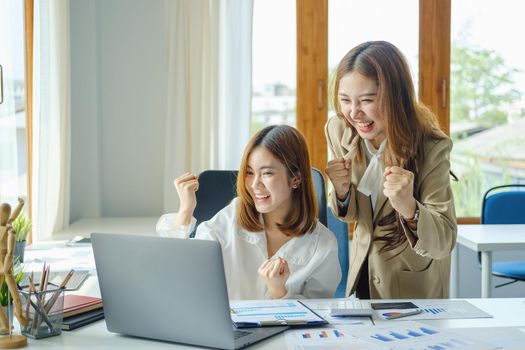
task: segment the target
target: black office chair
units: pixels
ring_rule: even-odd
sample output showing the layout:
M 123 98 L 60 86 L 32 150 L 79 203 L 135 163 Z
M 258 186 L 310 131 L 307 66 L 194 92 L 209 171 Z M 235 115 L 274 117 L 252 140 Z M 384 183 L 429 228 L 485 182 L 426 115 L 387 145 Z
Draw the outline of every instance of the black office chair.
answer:
M 515 184 L 511 185 L 496 186 L 488 190 L 483 197 L 481 219 L 481 224 L 525 224 L 525 184 Z M 493 263 L 492 268 L 492 275 L 509 279 L 512 281 L 495 286 L 497 288 L 520 281 L 525 281 L 525 261 L 502 261 Z M 478 254 L 479 260 L 481 255 Z
M 210 219 L 219 211 L 230 203 L 232 199 L 236 197 L 236 184 L 238 171 L 230 170 L 205 170 L 199 176 L 199 189 L 196 193 L 197 206 L 196 207 L 193 214 L 196 219 L 196 225 L 194 230 L 191 235 L 193 237 L 197 227 L 200 223 Z
M 227 205 L 236 195 L 236 184 L 238 171 L 232 170 L 206 170 L 199 175 L 199 190 L 196 192 L 197 206 L 194 212 L 194 216 L 197 220 L 195 228 L 202 222 L 209 220 L 219 211 Z M 323 174 L 317 169 L 312 167 L 312 176 L 318 204 L 318 215 L 320 222 L 327 226 L 327 209 L 326 198 Z M 195 229 L 190 236 L 194 237 Z

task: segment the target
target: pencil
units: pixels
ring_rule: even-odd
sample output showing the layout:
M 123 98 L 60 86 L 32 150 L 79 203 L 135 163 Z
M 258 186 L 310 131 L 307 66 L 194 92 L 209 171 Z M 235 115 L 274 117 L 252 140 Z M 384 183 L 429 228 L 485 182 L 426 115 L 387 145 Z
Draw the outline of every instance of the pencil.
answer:
M 63 291 L 68 282 L 74 273 L 74 269 L 70 270 L 61 283 L 58 288 L 53 294 L 46 304 L 45 303 L 45 308 L 46 312 L 50 312 L 49 311 L 53 306 L 60 295 Z
M 31 333 L 35 333 L 40 326 L 41 322 L 38 318 L 38 315 L 40 315 L 44 321 L 49 327 L 52 332 L 53 328 L 53 325 L 47 314 L 47 313 L 41 299 L 37 295 L 35 299 L 38 305 L 35 305 L 29 298 L 29 302 L 34 307 L 35 313 L 32 326 Z M 31 275 L 29 281 L 31 291 L 36 294 L 37 293 Z

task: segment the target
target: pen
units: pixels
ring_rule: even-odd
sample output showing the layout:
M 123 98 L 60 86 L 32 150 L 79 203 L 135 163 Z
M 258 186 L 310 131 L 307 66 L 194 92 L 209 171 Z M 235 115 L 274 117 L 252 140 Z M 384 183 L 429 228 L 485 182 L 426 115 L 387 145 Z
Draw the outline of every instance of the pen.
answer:
M 250 327 L 259 327 L 260 325 L 260 323 L 256 322 L 234 322 L 234 325 L 239 328 Z
M 305 320 L 294 320 L 296 319 L 290 320 L 286 320 L 285 319 L 281 320 L 261 321 L 260 324 L 262 326 L 277 326 L 296 325 L 304 325 L 309 324 L 309 322 Z
M 416 309 L 416 310 L 403 313 L 394 313 L 392 314 L 388 313 L 384 314 L 385 318 L 385 319 L 389 320 L 401 318 L 414 315 L 420 314 L 423 310 L 421 309 Z

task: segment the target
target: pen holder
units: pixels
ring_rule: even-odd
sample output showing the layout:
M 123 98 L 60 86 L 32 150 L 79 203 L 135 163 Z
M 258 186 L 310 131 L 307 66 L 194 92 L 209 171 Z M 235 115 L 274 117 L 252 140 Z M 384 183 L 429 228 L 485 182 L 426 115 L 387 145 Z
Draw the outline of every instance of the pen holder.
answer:
M 22 334 L 35 339 L 48 337 L 60 334 L 63 319 L 64 293 L 64 288 L 58 288 L 53 285 L 53 288 L 45 291 L 38 291 L 22 290 L 21 293 L 23 296 L 23 312 L 29 322 L 26 327 L 21 327 Z

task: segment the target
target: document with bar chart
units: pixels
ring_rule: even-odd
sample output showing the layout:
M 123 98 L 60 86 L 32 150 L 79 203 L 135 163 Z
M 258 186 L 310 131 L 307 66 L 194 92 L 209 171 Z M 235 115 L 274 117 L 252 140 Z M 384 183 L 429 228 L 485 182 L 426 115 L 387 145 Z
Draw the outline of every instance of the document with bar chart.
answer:
M 373 327 L 369 327 L 357 326 L 352 328 L 352 335 L 364 341 L 370 342 L 384 349 L 397 350 L 489 350 L 498 349 L 499 347 L 494 345 L 482 342 L 475 339 L 469 338 L 455 332 L 441 329 L 421 323 L 413 321 L 396 321 L 386 324 Z
M 414 300 L 412 301 L 418 308 L 422 310 L 422 313 L 402 318 L 405 320 L 425 320 L 448 319 L 479 318 L 491 318 L 493 316 L 478 308 L 467 301 L 463 300 L 453 300 L 441 299 L 439 300 Z M 407 309 L 389 309 L 387 310 L 376 310 L 376 315 L 382 319 L 387 319 L 388 316 L 393 314 L 407 312 Z
M 352 329 L 357 326 L 340 325 L 342 326 L 334 326 L 327 328 L 288 330 L 285 334 L 288 349 L 291 350 L 381 350 L 386 348 L 367 341 L 362 340 L 352 335 Z
M 326 328 L 290 330 L 285 333 L 288 350 L 337 350 L 341 349 L 354 350 L 491 350 L 498 349 L 498 347 L 449 331 L 444 330 L 414 321 L 403 322 L 395 321 L 379 326 L 334 326 Z
M 299 301 L 295 300 L 257 300 L 251 301 L 247 300 L 245 301 L 230 301 L 230 312 L 232 320 L 237 327 L 259 327 L 264 326 L 287 325 L 291 326 L 298 325 L 320 325 L 329 323 L 324 319 Z

